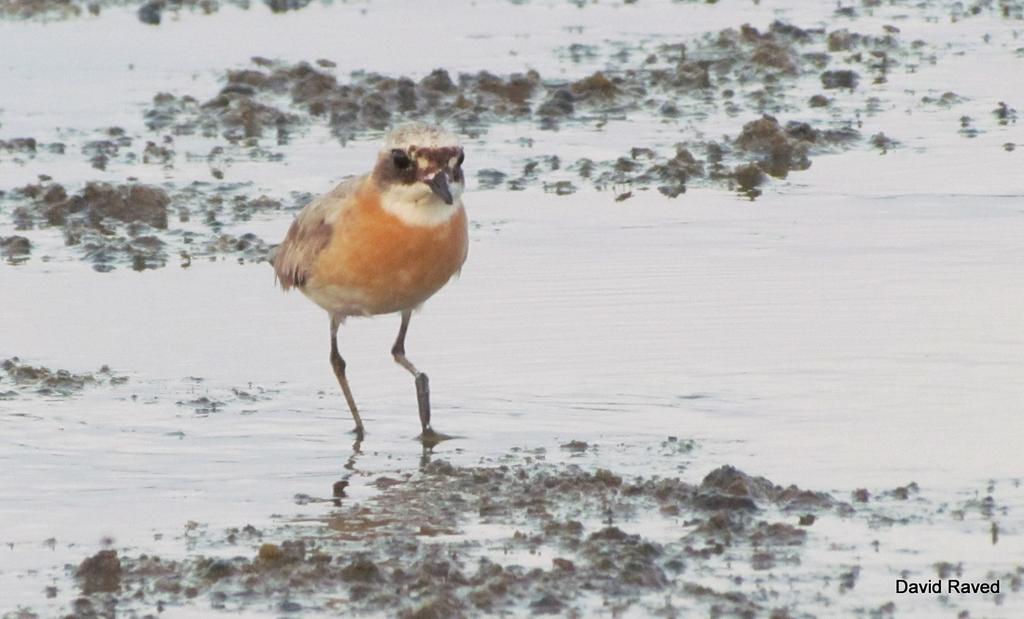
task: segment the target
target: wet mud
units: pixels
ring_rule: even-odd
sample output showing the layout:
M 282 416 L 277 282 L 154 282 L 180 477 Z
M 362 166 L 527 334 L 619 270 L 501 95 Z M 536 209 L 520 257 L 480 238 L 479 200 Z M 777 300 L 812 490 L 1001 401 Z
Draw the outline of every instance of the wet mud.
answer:
M 546 463 L 542 450 L 518 450 L 477 466 L 457 466 L 426 451 L 419 470 L 374 479 L 378 494 L 366 501 L 353 501 L 334 491 L 334 509 L 315 520 L 259 529 L 249 526 L 200 533 L 204 545 L 218 552 L 177 559 L 105 549 L 66 569 L 75 586 L 68 592 L 70 617 L 141 616 L 180 607 L 207 608 L 212 611 L 326 615 L 339 612 L 358 616 L 467 617 L 501 614 L 589 617 L 598 607 L 626 615 L 675 617 L 697 612 L 713 616 L 776 617 L 814 616 L 858 586 L 859 565 L 841 565 L 808 578 L 781 576 L 830 543 L 827 522 L 864 523 L 873 528 L 909 526 L 915 520 L 886 518 L 892 503 L 910 501 L 921 492 L 916 484 L 879 492 L 870 500 L 856 495 L 850 503 L 826 493 L 777 484 L 726 465 L 714 470 L 694 485 L 672 477 L 622 475 L 607 469 Z M 701 575 L 734 563 L 749 565 L 749 576 L 735 576 L 727 588 L 707 586 Z M 973 510 L 991 519 L 998 510 L 990 496 L 963 504 L 957 513 Z M 1004 577 L 1011 594 L 1021 591 L 1024 565 Z M 942 578 L 963 568 L 945 561 L 933 567 Z M 934 518 L 937 506 L 922 501 L 917 518 Z M 590 446 L 574 440 L 561 448 L 580 455 Z M 671 438 L 661 444 L 661 453 L 671 454 L 678 439 Z M 692 458 L 692 443 L 679 453 Z M 791 602 L 794 588 L 802 602 Z M 871 613 L 885 613 L 885 603 Z
M 545 77 L 533 69 L 501 76 L 486 71 L 454 74 L 440 67 L 420 79 L 360 72 L 339 78 L 328 61 L 288 63 L 253 57 L 252 67 L 225 71 L 222 90 L 214 96 L 157 94 L 145 115 L 148 128 L 174 135 L 220 136 L 235 145 L 251 144 L 262 138 L 273 148 L 287 145 L 290 135 L 323 124 L 342 142 L 412 119 L 447 123 L 471 139 L 499 123 L 528 122 L 545 131 L 621 121 L 638 116 L 674 123 L 685 107 L 687 117 L 725 113 L 729 116 L 783 114 L 800 119 L 799 104 L 786 96 L 797 84 L 820 78 L 823 89 L 856 89 L 857 73 L 851 70 L 820 71 L 831 64 L 852 64 L 882 80 L 895 65 L 921 63 L 927 45 L 909 45 L 894 33 L 878 36 L 803 28 L 777 21 L 765 33 L 748 25 L 707 35 L 698 41 L 636 49 L 609 58 L 607 68 L 570 82 Z M 639 190 L 654 188 L 673 197 L 683 193 L 688 183 L 738 185 L 745 191 L 763 182 L 744 170 L 752 165 L 768 176 L 779 178 L 811 166 L 810 155 L 837 151 L 860 142 L 855 109 L 836 110 L 833 119 L 816 128 L 801 120 L 785 120 L 786 136 L 753 135 L 770 129 L 757 119 L 747 121 L 734 138 L 698 140 L 683 133 L 673 152 L 660 155 L 648 147 L 636 146 L 629 155 L 610 161 L 579 160 L 565 167 L 580 172 L 575 180 L 602 188 L 624 184 Z M 480 170 L 481 187 L 519 190 L 540 183 L 555 194 L 575 192 L 574 181 L 548 179 L 544 172 L 561 170 L 559 165 L 544 166 L 541 160 L 561 160 L 565 155 L 556 153 L 524 161 L 521 175 L 512 170 Z
M 255 607 L 282 612 L 339 611 L 371 614 L 382 611 L 405 617 L 453 617 L 508 612 L 583 616 L 588 605 L 602 599 L 620 609 L 671 610 L 669 594 L 695 597 L 713 613 L 746 615 L 771 610 L 771 606 L 740 591 L 717 591 L 688 582 L 685 573 L 728 552 L 753 551 L 762 566 L 791 560 L 808 535 L 797 523 L 803 516 L 853 509 L 824 494 L 783 487 L 726 466 L 711 473 L 697 486 L 674 479 L 624 477 L 605 469 L 588 471 L 572 465 L 550 466 L 509 454 L 499 466 L 457 467 L 442 459 L 430 459 L 418 473 L 376 479 L 381 494 L 365 504 L 345 505 L 324 518 L 316 534 L 289 538 L 287 529 L 259 531 L 251 527 L 228 531 L 221 540 L 239 551 L 230 560 L 199 556 L 178 562 L 147 556 L 121 556 L 109 549 L 84 559 L 74 572 L 82 597 L 75 602 L 76 616 L 89 616 L 81 610 L 115 607 L 140 613 L 176 605 L 209 604 L 213 609 L 236 610 Z M 540 558 L 531 567 L 486 556 L 487 546 L 472 541 L 441 542 L 445 537 L 467 533 L 477 526 L 500 527 L 505 534 L 485 544 Z M 648 519 L 664 522 L 668 540 L 626 532 L 631 522 Z
M 24 362 L 16 356 L 0 362 L 0 399 L 14 399 L 24 394 L 35 394 L 45 396 L 70 396 L 80 392 L 89 387 L 105 384 L 119 385 L 128 381 L 127 377 L 114 373 L 109 367 L 103 366 L 95 373 L 73 373 L 63 369 L 56 370 L 40 366 L 34 366 Z
M 180 410 L 191 410 L 198 418 L 228 412 L 245 415 L 253 413 L 253 406 L 259 403 L 272 401 L 278 392 L 276 389 L 250 383 L 240 387 L 229 387 L 209 384 L 203 379 L 196 377 L 189 377 L 183 380 L 185 392 L 173 401 Z
M 250 197 L 243 186 L 197 182 L 178 192 L 157 186 L 135 182 L 120 184 L 89 182 L 73 193 L 47 176 L 38 182 L 13 189 L 0 198 L 0 202 L 10 206 L 10 217 L 16 231 L 53 230 L 61 232 L 63 245 L 102 273 L 126 266 L 138 271 L 163 267 L 171 262 L 187 268 L 197 258 L 216 259 L 230 257 L 242 262 L 264 261 L 269 245 L 252 232 L 230 234 L 223 231 L 224 225 L 248 221 L 255 215 L 266 215 L 286 208 L 281 202 L 262 195 Z M 0 253 L 9 264 L 24 264 L 32 254 L 32 241 L 23 236 L 0 237 Z M 308 197 L 303 193 L 298 199 L 300 204 Z
M 261 145 L 272 153 L 288 144 L 289 137 L 314 125 L 325 126 L 343 143 L 382 130 L 395 123 L 416 119 L 447 123 L 471 139 L 487 134 L 488 128 L 503 123 L 528 123 L 552 131 L 643 118 L 674 125 L 682 115 L 697 118 L 724 114 L 739 121 L 733 136 L 702 136 L 684 128 L 674 145 L 636 146 L 615 160 L 565 160 L 563 152 L 528 157 L 515 168 L 478 170 L 480 188 L 519 190 L 538 185 L 557 196 L 575 192 L 581 184 L 614 191 L 623 199 L 636 190 L 655 189 L 672 198 L 685 193 L 687 186 L 725 186 L 755 198 L 761 184 L 810 167 L 814 156 L 871 145 L 884 154 L 898 143 L 880 133 L 867 140 L 858 132 L 862 115 L 881 105 L 886 94 L 858 88 L 862 80 L 883 86 L 924 64 L 935 61 L 936 50 L 923 40 L 907 40 L 896 26 L 887 26 L 877 35 L 844 29 L 805 28 L 778 20 L 763 31 L 748 25 L 725 29 L 685 43 L 646 45 L 615 43 L 619 51 L 605 58 L 606 67 L 572 81 L 546 77 L 535 70 L 500 75 L 485 71 L 458 74 L 439 68 L 421 78 L 360 72 L 338 77 L 330 60 L 289 64 L 257 56 L 250 67 L 224 71 L 222 90 L 214 96 L 158 94 L 145 114 L 147 126 L 170 140 L 174 134 L 220 137 L 239 148 Z M 824 107 L 830 110 L 829 119 L 811 118 L 804 110 Z M 816 83 L 822 92 L 800 100 L 791 93 L 813 89 Z M 582 50 L 570 46 L 563 61 L 578 61 Z M 829 95 L 834 91 L 846 92 L 841 105 Z M 772 131 L 769 118 L 786 129 Z M 1000 108 L 1001 118 L 1010 118 L 1008 108 Z
M 175 15 L 182 11 L 188 11 L 209 14 L 219 11 L 222 6 L 229 5 L 247 10 L 253 4 L 248 0 L 227 0 L 223 3 L 219 0 L 26 0 L 5 0 L 0 6 L 0 16 L 12 19 L 43 19 L 50 20 L 69 19 L 101 15 L 104 9 L 125 7 L 137 7 L 137 15 L 140 22 L 151 25 L 159 25 L 166 14 Z M 266 0 L 265 4 L 275 12 L 302 7 L 309 4 L 309 0 L 280 3 L 270 0 Z
M 0 257 L 3 257 L 9 264 L 16 265 L 25 262 L 31 254 L 32 246 L 31 242 L 25 237 L 17 235 L 0 237 Z

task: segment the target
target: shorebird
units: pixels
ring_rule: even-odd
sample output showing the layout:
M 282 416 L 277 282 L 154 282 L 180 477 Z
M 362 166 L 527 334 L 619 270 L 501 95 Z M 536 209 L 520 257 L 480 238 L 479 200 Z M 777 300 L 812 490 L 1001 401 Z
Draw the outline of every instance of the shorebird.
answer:
M 346 363 L 338 351 L 337 331 L 348 317 L 401 313 L 400 329 L 391 351 L 395 362 L 413 374 L 423 437 L 432 436 L 428 377 L 405 356 L 405 338 L 413 312 L 460 272 L 468 251 L 467 219 L 461 198 L 464 187 L 464 152 L 455 136 L 436 126 L 416 123 L 391 130 L 371 172 L 348 180 L 306 205 L 297 216 L 284 239 L 269 255 L 278 284 L 285 290 L 295 288 L 328 312 L 330 324 L 330 362 L 355 423 L 355 433 L 361 438 L 365 429 L 345 373 Z

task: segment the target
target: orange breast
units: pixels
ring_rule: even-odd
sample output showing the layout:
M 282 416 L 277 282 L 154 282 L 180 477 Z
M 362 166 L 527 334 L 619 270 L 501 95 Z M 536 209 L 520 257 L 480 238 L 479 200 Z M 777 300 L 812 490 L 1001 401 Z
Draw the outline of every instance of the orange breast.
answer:
M 318 257 L 309 286 L 331 292 L 330 297 L 351 298 L 358 301 L 360 313 L 375 314 L 390 313 L 417 307 L 436 292 L 458 272 L 466 258 L 468 246 L 467 217 L 461 205 L 450 219 L 436 226 L 410 226 L 382 208 L 377 191 L 364 189 L 356 196 L 354 204 L 344 212 L 335 224 L 331 241 Z M 327 308 L 345 312 L 345 308 Z

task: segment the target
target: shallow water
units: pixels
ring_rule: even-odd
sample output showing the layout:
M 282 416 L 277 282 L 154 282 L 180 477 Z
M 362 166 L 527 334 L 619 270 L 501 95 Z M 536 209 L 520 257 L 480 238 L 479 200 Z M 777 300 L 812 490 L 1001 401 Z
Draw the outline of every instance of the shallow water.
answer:
M 953 598 L 894 596 L 893 581 L 904 570 L 920 579 L 934 577 L 936 562 L 963 563 L 964 579 L 1019 571 L 1024 493 L 1020 487 L 1024 353 L 1024 180 L 1020 172 L 1021 127 L 989 118 L 998 100 L 1024 105 L 1018 22 L 983 16 L 953 25 L 895 4 L 855 22 L 863 31 L 896 18 L 906 38 L 923 37 L 943 52 L 941 61 L 876 87 L 883 109 L 861 117 L 865 137 L 882 130 L 901 144 L 883 156 L 866 145 L 815 158 L 811 169 L 771 183 L 755 202 L 719 188 L 696 187 L 672 201 L 650 190 L 618 203 L 614 193 L 582 189 L 571 195 L 497 190 L 468 193 L 472 246 L 464 272 L 413 318 L 407 353 L 431 378 L 435 427 L 458 438 L 438 445 L 430 457 L 466 467 L 520 452 L 547 463 L 569 462 L 631 476 L 677 476 L 693 484 L 723 464 L 847 500 L 858 487 L 878 493 L 914 482 L 922 488 L 913 501 L 878 503 L 877 512 L 908 522 L 888 527 L 858 518 L 820 517 L 796 564 L 758 573 L 727 555 L 688 572 L 690 582 L 728 589 L 736 572 L 789 592 L 774 602 L 822 616 L 868 612 L 894 600 L 898 617 L 970 613 L 1007 618 L 1024 612 L 1024 601 L 1005 578 L 1003 597 Z M 54 229 L 25 232 L 39 248 L 25 265 L 0 267 L 0 356 L 83 373 L 106 364 L 129 380 L 64 397 L 22 392 L 1 402 L 0 491 L 0 612 L 28 606 L 47 616 L 65 611 L 76 590 L 68 571 L 109 537 L 122 553 L 177 557 L 238 552 L 216 547 L 207 533 L 248 524 L 322 533 L 320 521 L 333 513 L 332 483 L 348 480 L 346 505 L 378 497 L 377 478 L 416 472 L 423 462 L 411 380 L 389 357 L 398 318 L 353 319 L 342 329 L 341 346 L 369 434 L 357 450 L 327 359 L 327 317 L 299 295 L 277 291 L 268 265 L 197 259 L 187 268 L 98 273 L 68 254 Z M 570 43 L 680 39 L 746 22 L 761 26 L 780 16 L 809 26 L 832 18 L 832 8 L 782 3 L 725 6 L 643 2 L 631 6 L 475 3 L 457 13 L 423 8 L 411 24 L 396 4 L 320 4 L 282 16 L 227 7 L 211 17 L 185 11 L 157 28 L 144 27 L 128 9 L 108 8 L 99 17 L 50 23 L 0 21 L 0 133 L 68 142 L 70 154 L 0 159 L 0 186 L 10 190 L 45 172 L 66 184 L 127 178 L 184 184 L 208 176 L 207 162 L 178 156 L 173 169 L 115 162 L 102 172 L 90 167 L 76 147 L 98 128 L 117 125 L 146 136 L 141 111 L 158 90 L 214 94 L 218 70 L 242 65 L 253 55 L 299 60 L 328 57 L 340 67 L 422 75 L 432 68 L 567 71 L 556 52 Z M 528 122 L 499 124 L 467 144 L 477 167 L 497 167 L 539 152 L 612 159 L 636 144 L 668 147 L 693 126 L 641 117 L 544 133 Z M 377 136 L 370 134 L 343 146 L 315 126 L 285 147 L 285 162 L 235 160 L 228 177 L 270 193 L 319 192 L 372 159 Z M 503 526 L 471 522 L 435 543 L 478 542 L 480 554 L 527 567 L 551 565 L 552 549 L 499 551 Z M 827 601 L 814 599 L 815 584 L 840 565 L 861 566 L 855 591 Z M 224 227 L 275 241 L 284 235 L 293 213 L 287 209 Z M 617 522 L 624 531 L 667 541 L 687 532 L 681 523 L 639 516 Z M 967 102 L 951 109 L 925 108 L 918 99 L 952 89 Z M 757 115 L 708 117 L 701 130 L 714 136 Z M 657 451 L 668 435 L 697 442 L 683 457 Z M 995 498 L 995 516 L 984 516 L 962 506 L 987 495 Z M 202 601 L 168 608 L 169 616 L 206 616 Z M 211 141 L 198 137 L 179 140 L 178 151 L 206 152 Z M 976 117 L 977 138 L 957 134 L 964 113 Z M 580 456 L 559 447 L 573 439 L 597 446 Z M 437 45 L 429 32 L 448 32 L 459 24 L 452 44 Z M 701 610 L 701 604 L 677 595 L 676 608 Z M 356 32 L 387 33 L 354 47 Z M 269 606 L 242 609 L 257 616 L 276 614 Z M 577 78 L 594 70 L 585 64 L 571 67 Z M 621 611 L 644 617 L 649 605 Z

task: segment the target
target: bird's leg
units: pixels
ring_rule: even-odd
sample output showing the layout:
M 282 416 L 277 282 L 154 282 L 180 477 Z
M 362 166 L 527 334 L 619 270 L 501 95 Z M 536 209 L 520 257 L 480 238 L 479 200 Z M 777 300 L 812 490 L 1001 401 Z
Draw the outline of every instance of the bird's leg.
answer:
M 396 363 L 402 366 L 414 376 L 420 417 L 422 429 L 424 435 L 431 433 L 430 420 L 429 380 L 427 375 L 417 370 L 405 355 L 405 338 L 411 316 L 411 310 L 402 311 L 400 330 L 392 349 L 392 354 Z
M 346 366 L 345 362 L 340 355 L 337 344 L 337 332 L 341 322 L 340 318 L 332 315 L 331 318 L 331 343 L 330 362 L 348 405 L 356 425 L 355 432 L 361 440 L 364 432 L 364 428 L 353 396 L 346 377 L 345 370 Z

